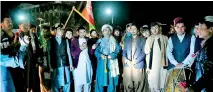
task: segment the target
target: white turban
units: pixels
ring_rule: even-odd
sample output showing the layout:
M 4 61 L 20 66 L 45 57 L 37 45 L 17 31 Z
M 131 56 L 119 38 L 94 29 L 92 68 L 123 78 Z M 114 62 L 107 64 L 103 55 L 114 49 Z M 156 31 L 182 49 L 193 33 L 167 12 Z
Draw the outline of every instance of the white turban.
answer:
M 213 22 L 213 16 L 206 16 L 205 19 L 205 21 L 212 22 Z
M 145 28 L 148 28 L 148 25 L 144 25 L 141 27 Z
M 104 29 L 109 28 L 111 31 L 112 33 L 113 27 L 112 26 L 108 24 L 104 24 L 101 29 L 102 33 Z

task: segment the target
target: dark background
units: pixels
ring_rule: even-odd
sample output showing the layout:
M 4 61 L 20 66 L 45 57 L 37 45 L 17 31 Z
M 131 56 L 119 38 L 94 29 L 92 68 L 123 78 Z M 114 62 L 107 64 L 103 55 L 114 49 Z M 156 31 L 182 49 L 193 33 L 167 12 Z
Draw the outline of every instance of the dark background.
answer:
M 180 16 L 184 18 L 188 27 L 189 28 L 193 26 L 196 21 L 197 20 L 202 18 L 207 15 L 213 15 L 213 2 L 211 1 L 93 1 L 92 3 L 93 13 L 95 21 L 96 28 L 100 29 L 102 25 L 107 23 L 111 24 L 111 15 L 107 15 L 105 12 L 106 8 L 109 7 L 113 10 L 114 20 L 114 26 L 121 26 L 124 31 L 126 23 L 132 22 L 136 23 L 139 27 L 143 25 L 144 24 L 148 24 L 148 25 L 152 22 L 156 21 L 167 24 L 168 28 L 169 24 L 173 24 L 173 19 Z M 47 1 L 42 1 L 44 2 L 38 1 L 1 1 L 1 15 L 3 15 L 9 12 L 11 15 L 11 12 L 16 12 L 15 8 L 16 8 L 18 4 L 25 3 L 38 4 L 47 3 Z

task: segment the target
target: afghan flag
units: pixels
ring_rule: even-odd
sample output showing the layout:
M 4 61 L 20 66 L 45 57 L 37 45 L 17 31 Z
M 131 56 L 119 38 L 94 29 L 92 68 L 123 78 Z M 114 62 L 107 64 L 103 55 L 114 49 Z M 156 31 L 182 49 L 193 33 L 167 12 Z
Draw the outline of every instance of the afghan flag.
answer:
M 89 30 L 94 29 L 95 29 L 95 24 L 92 10 L 92 6 L 91 1 L 87 1 L 86 7 L 83 9 L 82 13 L 81 13 L 77 10 L 74 8 L 72 9 L 77 13 L 89 23 Z

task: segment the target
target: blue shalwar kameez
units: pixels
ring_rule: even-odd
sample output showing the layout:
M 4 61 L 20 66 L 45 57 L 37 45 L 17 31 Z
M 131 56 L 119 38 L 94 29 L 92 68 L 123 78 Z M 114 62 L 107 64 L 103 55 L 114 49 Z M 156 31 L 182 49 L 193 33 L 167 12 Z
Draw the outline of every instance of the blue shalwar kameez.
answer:
M 63 92 L 70 92 L 70 86 L 71 82 L 70 75 L 70 71 L 69 66 L 59 66 L 61 67 L 54 68 L 53 71 L 53 76 L 52 74 L 53 78 L 53 86 L 52 88 L 53 92 L 59 92 L 58 88 L 59 89 L 62 87 Z M 69 45 L 67 41 L 66 40 L 67 49 L 66 49 L 68 56 L 69 61 L 70 65 L 72 63 L 72 59 L 71 58 Z M 62 38 L 60 36 L 56 36 L 56 38 L 55 38 L 57 42 L 56 44 L 62 44 Z M 61 58 L 61 62 L 62 64 L 62 60 Z
M 107 55 L 112 57 L 112 59 L 116 59 L 119 52 L 121 48 L 119 44 L 117 43 L 116 42 L 115 51 L 112 53 L 110 53 L 110 41 L 105 39 L 106 38 L 102 38 L 97 41 L 98 44 L 100 41 L 100 44 L 95 51 L 95 55 L 97 58 L 97 64 L 96 77 L 96 81 L 95 92 L 104 92 L 104 86 L 105 86 L 109 87 L 107 88 L 108 90 L 106 91 L 110 92 L 114 92 L 116 91 L 116 87 L 118 84 L 118 77 L 119 77 L 118 75 L 114 77 L 111 77 L 111 73 L 110 70 L 111 66 L 110 61 L 109 59 L 106 60 L 106 65 L 105 62 L 104 60 L 101 56 L 102 54 Z M 106 66 L 106 70 L 105 68 L 105 64 Z M 104 71 L 107 70 L 107 72 Z

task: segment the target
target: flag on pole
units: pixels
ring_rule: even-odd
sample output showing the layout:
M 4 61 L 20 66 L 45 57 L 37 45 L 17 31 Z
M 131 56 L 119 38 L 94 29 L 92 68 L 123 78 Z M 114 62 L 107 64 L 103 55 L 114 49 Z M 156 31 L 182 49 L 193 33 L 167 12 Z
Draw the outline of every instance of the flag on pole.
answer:
M 91 1 L 87 1 L 86 7 L 83 9 L 82 13 L 81 13 L 77 10 L 74 8 L 72 9 L 77 13 L 84 19 L 89 23 L 89 29 L 92 30 L 90 29 L 95 29 L 95 24 L 92 10 L 92 6 Z

